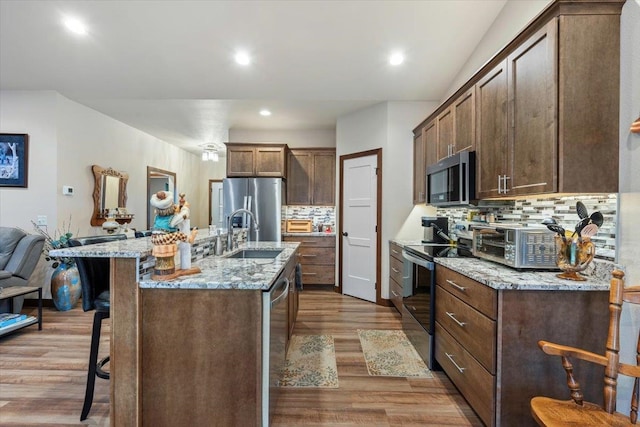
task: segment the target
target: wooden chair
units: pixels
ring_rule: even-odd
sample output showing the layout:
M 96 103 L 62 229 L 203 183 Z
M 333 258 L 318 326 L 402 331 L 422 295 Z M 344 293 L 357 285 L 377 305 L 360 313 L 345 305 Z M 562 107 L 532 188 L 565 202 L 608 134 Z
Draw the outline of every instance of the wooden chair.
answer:
M 585 427 L 590 426 L 628 426 L 636 424 L 640 397 L 640 331 L 638 338 L 636 365 L 619 363 L 620 335 L 619 327 L 623 301 L 640 305 L 640 286 L 624 288 L 623 272 L 615 270 L 611 282 L 609 305 L 610 316 L 608 337 L 604 356 L 580 349 L 542 341 L 538 343 L 541 349 L 547 354 L 561 357 L 563 367 L 566 371 L 567 383 L 572 400 L 565 401 L 542 397 L 534 397 L 531 401 L 531 414 L 539 425 L 548 427 L 569 426 Z M 573 367 L 569 359 L 571 357 L 598 364 L 604 366 L 604 405 L 599 405 L 583 401 L 583 395 L 579 384 L 573 376 Z M 619 374 L 635 378 L 631 401 L 631 409 L 628 417 L 616 411 L 616 398 L 617 378 Z

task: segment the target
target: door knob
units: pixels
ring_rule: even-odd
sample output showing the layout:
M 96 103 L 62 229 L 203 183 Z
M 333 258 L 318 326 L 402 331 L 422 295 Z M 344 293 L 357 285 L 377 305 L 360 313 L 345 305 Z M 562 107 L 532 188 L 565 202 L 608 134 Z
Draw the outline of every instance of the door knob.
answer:
M 342 235 L 346 237 L 348 236 L 348 232 L 342 232 Z

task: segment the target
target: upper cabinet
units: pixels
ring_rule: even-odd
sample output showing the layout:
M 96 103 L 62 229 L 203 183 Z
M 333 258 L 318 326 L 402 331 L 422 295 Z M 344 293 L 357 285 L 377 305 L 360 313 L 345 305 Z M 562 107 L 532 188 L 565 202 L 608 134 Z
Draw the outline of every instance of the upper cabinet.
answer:
M 287 146 L 284 144 L 255 144 L 233 143 L 226 143 L 227 149 L 227 177 L 274 177 L 287 178 Z
M 325 149 L 316 148 L 312 149 L 293 149 L 289 151 L 288 160 L 287 205 L 310 205 L 331 206 L 335 205 L 335 168 L 336 156 L 335 149 Z
M 424 132 L 435 120 L 437 140 L 437 161 L 464 149 L 476 150 L 477 196 L 483 198 L 556 193 L 617 192 L 618 179 L 620 36 L 620 13 L 624 0 L 597 2 L 577 0 L 555 0 L 506 46 L 492 58 L 466 83 L 419 125 L 414 134 Z M 598 171 L 598 179 L 585 179 L 584 174 L 588 170 Z M 434 162 L 427 159 L 427 166 Z
M 436 162 L 437 150 L 438 146 L 436 121 L 434 120 L 425 126 L 419 133 L 414 136 L 413 155 L 413 205 L 426 202 L 426 166 Z

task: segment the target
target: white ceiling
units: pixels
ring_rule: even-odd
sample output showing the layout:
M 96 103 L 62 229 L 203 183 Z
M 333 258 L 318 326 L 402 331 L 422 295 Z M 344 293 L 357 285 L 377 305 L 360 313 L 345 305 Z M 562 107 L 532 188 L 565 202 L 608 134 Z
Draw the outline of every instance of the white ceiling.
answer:
M 165 141 L 195 152 L 200 144 L 219 141 L 228 129 L 300 130 L 334 128 L 337 117 L 382 101 L 439 101 L 502 8 L 507 0 L 341 1 L 44 1 L 0 0 L 0 90 L 53 90 Z M 90 29 L 88 35 L 81 38 L 67 31 L 60 22 L 68 15 L 82 19 Z M 236 49 L 245 49 L 254 57 L 251 66 L 241 67 L 232 60 Z M 397 68 L 388 65 L 388 55 L 397 49 L 405 53 L 407 61 Z M 260 108 L 268 108 L 274 113 L 270 118 L 257 115 Z

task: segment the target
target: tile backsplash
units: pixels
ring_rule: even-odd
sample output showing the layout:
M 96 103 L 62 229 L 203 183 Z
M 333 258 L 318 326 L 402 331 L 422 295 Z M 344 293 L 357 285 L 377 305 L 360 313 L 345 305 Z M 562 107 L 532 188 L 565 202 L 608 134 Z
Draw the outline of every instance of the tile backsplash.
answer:
M 310 206 L 288 205 L 283 207 L 284 212 L 283 219 L 301 219 L 305 220 L 310 219 L 313 221 L 313 225 L 316 226 L 320 224 L 324 225 L 329 224 L 334 228 L 336 224 L 336 215 L 335 206 Z
M 449 216 L 450 230 L 454 230 L 455 223 L 473 218 L 477 220 L 486 221 L 492 217 L 498 222 L 517 222 L 527 224 L 540 224 L 544 218 L 550 217 L 567 230 L 574 230 L 579 219 L 575 207 L 577 201 L 582 201 L 590 214 L 599 210 L 604 216 L 604 223 L 592 240 L 596 246 L 596 257 L 611 260 L 615 259 L 617 218 L 618 194 L 603 194 L 589 195 L 581 194 L 563 196 L 539 198 L 531 198 L 503 201 L 482 201 L 479 206 L 466 208 L 439 208 L 437 212 L 438 216 Z

